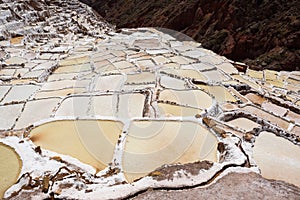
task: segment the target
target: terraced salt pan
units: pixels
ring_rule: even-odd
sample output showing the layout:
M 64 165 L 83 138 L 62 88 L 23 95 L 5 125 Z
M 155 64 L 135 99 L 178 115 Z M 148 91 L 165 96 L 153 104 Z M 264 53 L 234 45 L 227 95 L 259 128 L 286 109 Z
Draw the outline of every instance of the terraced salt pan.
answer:
M 45 74 L 45 70 L 33 70 L 35 71 L 30 71 L 26 73 L 23 73 L 25 74 L 20 76 L 23 76 L 24 79 L 39 79 L 39 77 L 41 77 Z
M 286 116 L 290 121 L 294 121 L 294 122 L 299 124 L 300 126 L 300 114 L 294 113 L 296 112 L 288 111 L 287 115 Z
M 265 70 L 263 71 L 264 73 L 265 79 L 268 80 L 276 80 L 278 75 L 278 72 L 277 71 L 269 70 Z
M 130 182 L 147 174 L 164 164 L 181 163 L 189 163 L 201 160 L 206 160 L 214 162 L 218 161 L 217 154 L 217 138 L 210 132 L 199 124 L 192 122 L 164 121 L 133 121 L 130 125 L 123 155 L 123 168 L 126 179 Z
M 150 72 L 141 72 L 143 73 L 133 74 L 128 74 L 127 77 L 126 84 L 140 84 L 151 83 L 155 83 L 156 79 L 155 74 Z
M 264 101 L 266 102 L 262 103 L 262 105 L 261 105 L 264 110 L 267 110 L 277 115 L 278 116 L 282 117 L 287 113 L 288 109 L 285 108 L 274 104 L 269 102 Z
M 287 130 L 289 126 L 289 122 L 285 120 L 268 113 L 266 111 L 260 110 L 260 109 L 253 106 L 246 106 L 240 109 L 250 113 L 254 114 L 262 119 L 268 120 L 269 121 L 273 124 L 278 126 L 286 130 Z
M 225 103 L 221 105 L 222 110 L 227 111 L 237 110 L 238 108 L 238 106 L 234 104 L 229 103 Z
M 90 72 L 81 72 L 80 74 L 76 73 L 72 73 L 56 74 L 52 74 L 49 76 L 47 81 L 59 81 L 67 79 L 72 80 L 72 79 L 76 79 L 80 76 L 78 75 L 83 75 L 88 73 Z
M 69 88 L 85 88 L 89 86 L 90 80 L 61 80 L 59 81 L 46 82 L 43 86 L 42 89 L 42 91 L 48 91 L 59 90 Z
M 132 67 L 125 68 L 123 69 L 119 69 L 119 72 L 122 73 L 131 74 L 132 73 L 136 73 L 140 71 L 140 69 L 134 66 Z
M 98 59 L 91 59 L 94 61 L 94 65 L 95 71 L 100 72 L 101 72 L 103 67 L 110 65 L 112 65 L 111 62 L 110 62 L 107 60 L 101 57 Z
M 159 47 L 161 46 L 161 42 L 160 44 L 159 40 L 155 39 L 138 39 L 136 40 L 135 40 L 133 45 L 144 49 L 151 48 Z
M 183 50 L 184 52 L 183 51 L 182 55 L 193 58 L 197 58 L 202 57 L 206 55 L 206 53 L 205 53 L 199 49 L 194 50 L 190 50 L 191 49 L 193 48 L 188 46 L 183 46 L 182 44 L 179 46 L 176 47 L 178 48 L 174 47 L 174 48 L 178 50 Z M 189 50 L 191 51 L 185 51 L 188 50 Z
M 263 79 L 264 76 L 263 71 L 259 71 L 248 69 L 247 71 L 247 75 L 253 78 L 259 79 Z
M 121 75 L 110 75 L 108 76 L 98 76 L 96 77 L 94 91 L 119 91 L 124 83 L 126 79 L 125 76 Z
M 65 73 L 76 73 L 86 71 L 90 71 L 91 69 L 91 68 L 90 64 L 86 64 L 88 63 L 84 64 L 78 65 L 62 66 L 60 67 L 54 71 L 54 74 Z
M 208 63 L 204 63 L 200 62 L 202 63 L 195 63 L 190 65 L 192 66 L 196 69 L 200 70 L 201 71 L 213 70 L 215 67 L 215 65 L 207 64 Z
M 237 74 L 238 72 L 238 70 L 230 63 L 223 63 L 219 65 L 217 65 L 217 68 L 222 70 L 223 71 L 228 74 Z
M 142 52 L 138 52 L 138 53 L 134 51 L 133 52 L 129 52 L 128 56 L 127 57 L 129 61 L 135 61 L 144 59 L 148 59 L 152 57 L 147 54 L 148 53 Z M 125 51 L 128 52 L 128 51 L 129 50 Z
M 194 69 L 175 69 L 177 70 L 169 69 L 162 69 L 164 70 L 160 70 L 168 74 L 173 74 L 171 75 L 179 76 L 183 78 L 187 78 L 194 79 L 200 81 L 207 81 L 207 78 L 200 72 Z
M 291 131 L 292 133 L 300 137 L 300 126 L 294 126 L 294 127 Z
M 2 143 L 0 143 L 0 198 L 2 198 L 6 190 L 14 184 L 15 184 L 21 171 L 22 163 L 18 154 L 16 153 L 14 149 Z
M 237 80 L 242 83 L 246 84 L 253 88 L 253 89 L 258 90 L 260 89 L 260 85 L 256 84 L 254 81 L 250 81 L 246 79 L 240 75 L 232 75 L 232 77 L 236 80 Z
M 67 88 L 69 89 L 64 89 L 52 91 L 39 91 L 35 94 L 34 98 L 38 99 L 43 98 L 65 97 L 72 94 L 84 93 L 87 90 L 83 88 Z
M 287 82 L 291 84 L 295 84 L 295 85 L 299 84 L 299 80 L 297 79 L 300 79 L 294 76 L 291 76 L 291 77 L 287 79 Z
M 121 62 L 116 62 L 112 64 L 118 69 L 124 69 L 128 68 L 133 67 L 133 64 L 129 63 L 131 62 L 123 61 L 119 61 Z
M 221 73 L 221 72 L 217 70 L 213 70 L 211 71 L 206 71 L 201 73 L 205 76 L 206 76 L 209 81 L 216 82 L 220 82 L 228 80 L 228 78 Z
M 23 106 L 23 104 L 11 104 L 13 105 L 1 106 L 0 107 L 0 111 L 1 115 L 0 120 L 0 130 L 4 130 L 11 129 L 15 123 L 16 120 L 20 114 L 22 110 Z
M 3 76 L 14 77 L 15 73 L 16 73 L 16 69 L 1 69 L 0 74 L 0 76 Z
M 162 87 L 170 89 L 175 89 L 182 90 L 186 89 L 186 85 L 185 81 L 165 75 L 161 75 L 160 78 L 160 83 Z
M 143 117 L 143 113 L 145 101 L 145 96 L 141 94 L 135 93 L 131 94 L 126 94 L 118 95 L 118 99 L 119 99 L 118 103 L 117 112 L 117 117 L 122 118 L 128 119 L 136 117 Z
M 212 106 L 212 98 L 206 93 L 200 90 L 188 90 L 184 91 L 168 90 L 163 90 L 159 95 L 159 100 L 173 102 L 179 105 L 188 106 L 201 109 L 206 109 Z
M 15 129 L 18 129 L 25 128 L 29 125 L 34 123 L 45 119 L 50 118 L 54 109 L 60 100 L 59 98 L 51 98 L 47 99 L 43 99 L 34 101 L 27 102 L 21 115 L 16 124 Z
M 122 90 L 127 91 L 125 92 L 135 91 L 139 91 L 144 90 L 144 91 L 149 89 L 150 88 L 155 88 L 155 84 L 153 83 L 154 84 L 149 84 L 133 85 L 134 84 L 127 85 L 123 85 Z
M 136 61 L 136 65 L 142 70 L 147 70 L 152 69 L 156 66 L 155 65 L 152 60 L 148 59 L 146 60 L 140 60 Z
M 167 58 L 163 56 L 154 56 L 156 57 L 152 57 L 152 59 L 157 65 L 164 64 L 170 62 L 170 59 Z
M 164 67 L 168 69 L 180 69 L 181 65 L 180 67 L 180 64 L 171 62 L 171 63 L 164 64 Z
M 111 64 L 105 66 L 97 67 L 97 62 L 95 65 L 94 63 L 95 69 L 95 71 L 98 73 L 103 74 L 113 72 L 119 73 L 118 69 L 113 65 Z
M 275 80 L 267 80 L 266 83 L 272 85 L 276 87 L 283 88 L 284 88 L 285 84 L 282 80 L 277 80 L 279 79 Z
M 84 117 L 88 114 L 87 113 L 89 107 L 90 97 L 88 96 L 77 96 L 73 97 L 69 97 L 63 100 L 63 101 L 56 112 L 55 116 L 69 116 L 73 117 L 74 116 L 79 116 Z
M 0 102 L 2 100 L 7 93 L 11 87 L 9 86 L 0 86 Z
M 211 64 L 216 65 L 220 64 L 225 61 L 222 59 L 220 58 L 222 57 L 211 56 L 213 55 L 207 55 L 209 56 L 204 56 L 200 58 L 201 62 L 206 63 L 207 63 Z
M 116 121 L 94 120 L 81 120 L 71 121 L 64 120 L 62 121 L 55 121 L 44 124 L 33 129 L 30 133 L 30 138 L 36 146 L 41 146 L 41 148 L 76 158 L 82 162 L 93 166 L 98 171 L 103 170 L 112 160 L 115 146 L 117 142 L 118 138 L 122 131 L 123 123 Z
M 234 95 L 234 96 L 238 97 L 239 100 L 244 103 L 249 103 L 249 100 L 242 95 L 236 90 L 234 88 L 230 87 L 229 89 L 228 87 L 228 91 Z
M 299 177 L 300 167 L 300 147 L 283 138 L 279 137 L 272 133 L 268 132 L 262 132 L 256 139 L 254 146 L 253 153 L 253 157 L 261 171 L 262 176 L 271 179 L 282 180 L 296 185 L 300 188 L 300 181 Z
M 246 131 L 247 132 L 253 130 L 255 128 L 261 127 L 260 126 L 260 125 L 246 118 L 238 118 L 233 120 L 232 120 L 228 122 L 229 124 L 234 126 L 238 128 L 240 128 Z
M 182 65 L 186 64 L 190 64 L 196 61 L 193 61 L 195 60 L 182 56 L 175 56 L 168 58 L 175 63 L 181 64 Z
M 221 86 L 213 86 L 201 85 L 197 85 L 197 86 L 205 91 L 210 94 L 214 96 L 217 101 L 221 103 L 222 102 L 236 102 L 237 100 L 225 87 Z
M 192 108 L 181 106 L 168 104 L 162 103 L 158 103 L 158 105 L 159 113 L 160 117 L 174 117 L 172 116 L 180 117 L 180 116 L 184 117 L 191 116 L 196 116 L 194 115 L 199 114 L 203 111 L 200 109 Z
M 19 36 L 21 37 L 14 37 L 10 39 L 10 43 L 13 45 L 16 45 L 21 44 L 24 38 L 24 36 Z
M 69 58 L 59 62 L 60 66 L 76 65 L 86 63 L 90 61 L 90 57 L 88 56 L 79 56 L 77 57 Z
M 295 84 L 286 84 L 285 88 L 288 90 L 295 91 L 293 92 L 298 92 L 300 90 L 300 86 Z
M 50 61 L 44 60 L 46 61 L 43 61 L 39 64 L 37 65 L 32 69 L 37 70 L 48 70 L 55 67 L 57 64 L 57 62 L 55 61 Z
M 117 95 L 104 95 L 100 96 L 95 96 L 91 97 L 90 102 L 91 105 L 89 111 L 89 115 L 96 116 L 115 116 L 117 111 L 118 97 Z
M 27 60 L 21 57 L 12 57 L 6 60 L 6 62 L 7 64 L 12 65 L 19 65 L 23 64 L 27 62 Z
M 266 99 L 262 97 L 252 93 L 249 93 L 244 96 L 247 97 L 247 99 L 248 99 L 253 103 L 257 105 L 260 105 L 260 107 L 263 103 L 264 101 L 265 103 Z
M 25 101 L 35 92 L 40 88 L 39 86 L 31 85 L 15 85 L 17 86 L 13 86 L 12 88 L 5 97 L 1 103 L 10 103 L 14 101 L 14 102 L 21 101 Z

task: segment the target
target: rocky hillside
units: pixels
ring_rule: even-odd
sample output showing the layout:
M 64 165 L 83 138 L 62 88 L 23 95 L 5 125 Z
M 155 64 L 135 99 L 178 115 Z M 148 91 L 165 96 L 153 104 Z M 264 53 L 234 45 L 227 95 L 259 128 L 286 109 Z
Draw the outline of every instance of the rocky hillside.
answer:
M 296 0 L 287 1 L 279 0 L 272 1 L 266 0 L 252 0 L 242 1 L 236 0 L 230 1 L 226 0 L 218 1 L 190 0 L 150 0 L 146 1 L 134 0 L 80 0 L 90 5 L 110 22 L 115 24 L 119 27 L 163 27 L 183 32 L 193 38 L 197 41 L 202 43 L 203 47 L 208 48 L 219 54 L 224 55 L 231 59 L 245 62 L 253 68 L 258 69 L 295 70 L 299 70 L 300 62 L 300 52 L 299 48 L 300 44 L 300 3 Z

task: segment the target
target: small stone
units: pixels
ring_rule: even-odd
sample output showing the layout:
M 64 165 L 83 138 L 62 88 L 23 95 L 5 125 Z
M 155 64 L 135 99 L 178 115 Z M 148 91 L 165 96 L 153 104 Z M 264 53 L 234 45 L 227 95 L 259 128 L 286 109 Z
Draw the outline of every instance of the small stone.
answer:
M 195 117 L 196 118 L 198 119 L 201 118 L 201 114 L 196 114 Z
M 50 185 L 49 182 L 50 182 L 50 178 L 47 174 L 44 178 L 43 176 L 42 187 L 42 192 L 47 193 Z
M 42 150 L 41 150 L 40 146 L 38 146 L 35 148 L 35 152 L 39 153 L 37 154 L 42 154 Z
M 212 127 L 216 124 L 212 119 L 205 117 L 203 119 L 203 123 L 207 125 L 208 127 Z
M 54 156 L 49 159 L 57 161 L 59 162 L 63 162 L 63 159 L 61 157 L 57 156 Z
M 247 141 L 251 141 L 253 139 L 253 135 L 249 133 L 247 133 L 244 135 L 244 139 Z
M 162 173 L 158 171 L 153 171 L 155 172 L 152 172 L 148 175 L 151 176 L 161 176 L 162 174 Z
M 218 147 L 217 148 L 220 153 L 223 153 L 225 150 L 225 146 L 223 142 L 219 142 L 218 145 Z
M 62 189 L 60 188 L 59 188 L 54 192 L 56 195 L 60 195 L 62 193 Z

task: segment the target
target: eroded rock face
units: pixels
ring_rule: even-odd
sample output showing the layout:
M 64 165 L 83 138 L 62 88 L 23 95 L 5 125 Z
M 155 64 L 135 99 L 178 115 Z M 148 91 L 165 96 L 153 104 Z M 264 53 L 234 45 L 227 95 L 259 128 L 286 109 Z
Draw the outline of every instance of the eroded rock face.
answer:
M 253 157 L 253 146 L 261 149 L 260 137 L 265 131 L 270 132 L 287 143 L 286 148 L 299 148 L 300 111 L 299 86 L 300 76 L 299 72 L 278 72 L 270 70 L 258 71 L 247 69 L 245 64 L 232 61 L 203 48 L 199 43 L 192 41 L 180 41 L 167 32 L 151 28 L 123 29 L 116 33 L 87 7 L 77 1 L 20 1 L 16 2 L 6 1 L 0 4 L 2 19 L 6 20 L 0 30 L 4 34 L 0 44 L 1 53 L 0 88 L 0 143 L 14 149 L 22 161 L 21 171 L 17 182 L 12 181 L 4 193 L 4 198 L 52 198 L 93 199 L 97 197 L 104 199 L 126 198 L 151 188 L 171 188 L 175 190 L 190 187 L 206 186 L 230 171 L 259 173 L 260 165 Z M 38 12 L 52 13 L 42 18 L 36 16 Z M 24 23 L 14 28 L 8 28 L 11 23 Z M 291 156 L 292 162 L 299 163 L 299 157 Z M 27 14 L 32 14 L 31 21 L 27 21 Z M 6 8 L 16 6 L 13 12 Z M 294 170 L 299 166 L 288 165 Z M 284 180 L 297 184 L 289 178 Z M 43 32 L 45 27 L 51 34 Z M 279 179 L 274 172 L 273 179 Z M 296 192 L 300 188 L 294 187 Z
M 91 6 L 110 22 L 116 24 L 119 28 L 128 27 L 163 27 L 183 32 L 201 43 L 206 48 L 237 61 L 244 61 L 254 69 L 262 70 L 266 68 L 276 70 L 299 70 L 299 42 L 300 17 L 298 12 L 300 6 L 297 0 L 291 1 L 223 1 L 185 0 L 168 1 L 168 0 L 133 1 L 95 0 L 83 0 L 81 1 Z

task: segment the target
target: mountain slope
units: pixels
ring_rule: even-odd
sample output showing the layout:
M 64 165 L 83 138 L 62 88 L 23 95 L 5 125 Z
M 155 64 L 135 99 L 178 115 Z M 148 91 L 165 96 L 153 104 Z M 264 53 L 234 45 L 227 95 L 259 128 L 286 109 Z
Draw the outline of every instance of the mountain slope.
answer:
M 263 0 L 249 1 L 228 0 L 216 1 L 192 0 L 151 0 L 147 1 L 131 0 L 80 0 L 90 5 L 108 21 L 115 24 L 120 28 L 125 27 L 163 27 L 183 32 L 197 41 L 202 43 L 203 47 L 208 48 L 219 54 L 224 55 L 231 59 L 245 62 L 255 69 L 262 69 L 266 68 L 280 70 L 299 70 L 300 62 L 300 15 L 299 17 L 300 4 L 298 0 L 288 1 L 277 0 L 273 1 Z

